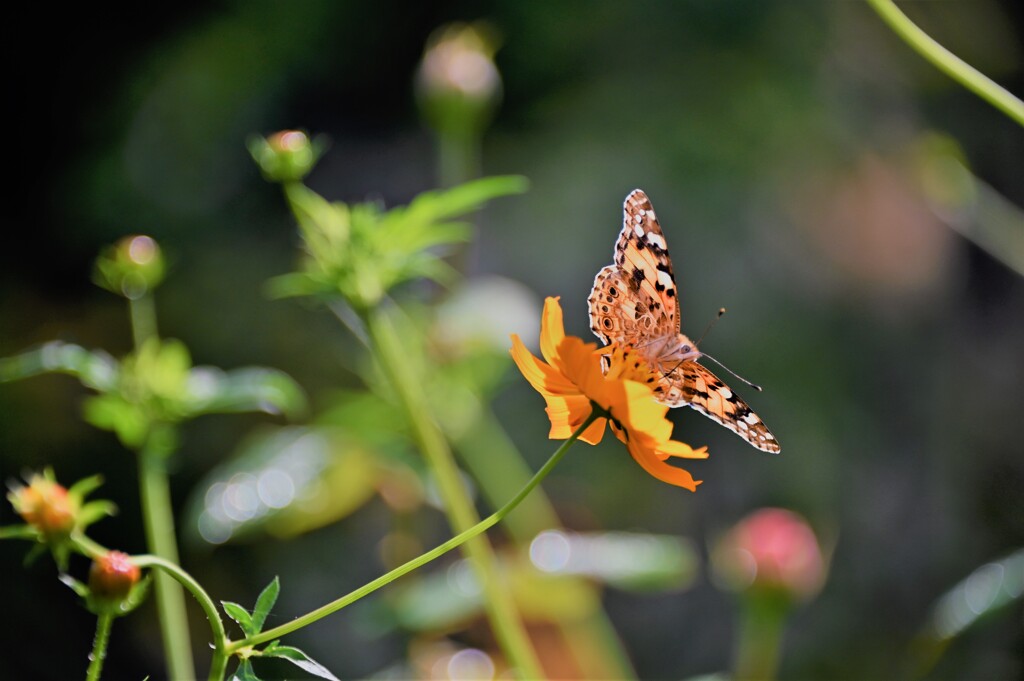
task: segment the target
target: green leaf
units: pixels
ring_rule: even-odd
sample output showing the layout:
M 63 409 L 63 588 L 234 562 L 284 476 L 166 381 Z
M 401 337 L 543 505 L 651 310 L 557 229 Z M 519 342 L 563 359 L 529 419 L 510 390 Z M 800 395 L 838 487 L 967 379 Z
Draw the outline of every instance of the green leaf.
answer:
M 260 367 L 248 367 L 225 372 L 212 367 L 198 367 L 189 374 L 187 396 L 190 410 L 194 413 L 232 413 L 258 411 L 273 414 L 285 414 L 292 418 L 300 417 L 307 408 L 305 396 L 300 386 L 289 376 L 281 371 Z
M 7 539 L 26 539 L 35 541 L 41 538 L 40 532 L 31 526 L 23 524 L 24 525 L 15 525 L 0 527 L 0 540 Z
M 273 277 L 266 283 L 265 288 L 268 296 L 272 299 L 281 299 L 285 298 L 315 295 L 326 292 L 329 288 L 318 280 L 303 272 L 296 272 Z
M 284 646 L 272 644 L 260 652 L 262 656 L 278 658 L 287 660 L 299 667 L 304 671 L 317 677 L 334 681 L 339 681 L 327 668 L 313 660 L 300 649 L 289 646 Z
M 243 632 L 248 637 L 260 632 L 254 626 L 252 617 L 246 609 L 237 603 L 222 600 L 221 604 L 226 614 L 238 623 Z
M 279 578 L 276 576 L 260 594 L 255 605 L 252 617 L 252 624 L 255 629 L 255 634 L 261 631 L 267 616 L 272 609 L 278 597 L 280 590 Z
M 102 485 L 103 479 L 101 475 L 94 475 L 78 481 L 71 486 L 68 490 L 68 494 L 82 500 Z
M 0 359 L 0 382 L 11 381 L 48 373 L 63 373 L 77 377 L 85 386 L 101 392 L 112 389 L 117 381 L 119 371 L 118 362 L 102 351 L 91 352 L 79 346 L 58 341 L 51 341 L 39 347 L 16 356 Z
M 106 517 L 112 516 L 116 514 L 117 509 L 116 505 L 112 502 L 104 500 L 97 500 L 88 503 L 81 507 L 80 511 L 77 518 L 77 529 L 81 531 L 96 522 Z
M 235 672 L 231 677 L 229 681 L 260 681 L 259 677 L 254 673 L 250 660 L 242 660 Z
M 414 199 L 405 210 L 405 218 L 433 222 L 464 214 L 477 208 L 486 202 L 498 197 L 523 193 L 528 189 L 529 184 L 526 178 L 521 176 L 497 176 L 475 180 L 443 191 L 424 192 Z
M 979 567 L 943 596 L 934 608 L 930 628 L 935 638 L 942 640 L 954 637 L 989 615 L 1024 597 L 1024 549 L 1020 549 L 1010 555 Z

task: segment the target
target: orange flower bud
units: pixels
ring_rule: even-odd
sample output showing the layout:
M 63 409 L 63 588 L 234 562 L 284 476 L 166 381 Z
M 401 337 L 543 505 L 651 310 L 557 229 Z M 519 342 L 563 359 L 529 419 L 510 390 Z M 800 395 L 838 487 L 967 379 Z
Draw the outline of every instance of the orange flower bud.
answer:
M 16 510 L 26 523 L 33 526 L 49 537 L 68 535 L 74 527 L 78 510 L 77 500 L 69 496 L 67 489 L 59 484 L 40 475 L 33 475 L 29 480 L 29 485 L 17 488 L 9 495 L 9 499 Z
M 132 562 L 130 555 L 117 551 L 111 551 L 93 561 L 90 569 L 89 578 L 89 587 L 94 597 L 122 601 L 127 598 L 133 586 L 139 581 L 141 574 L 139 567 Z

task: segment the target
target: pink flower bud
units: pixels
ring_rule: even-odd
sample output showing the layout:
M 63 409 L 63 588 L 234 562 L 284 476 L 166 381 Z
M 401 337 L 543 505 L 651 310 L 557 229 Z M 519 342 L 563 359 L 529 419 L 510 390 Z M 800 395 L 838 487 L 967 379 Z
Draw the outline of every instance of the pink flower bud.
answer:
M 825 563 L 817 538 L 805 519 L 790 511 L 776 508 L 768 508 L 757 511 L 740 522 L 720 541 L 712 557 L 716 573 L 725 587 L 738 592 L 754 591 L 780 593 L 796 600 L 808 599 L 819 591 L 825 579 Z

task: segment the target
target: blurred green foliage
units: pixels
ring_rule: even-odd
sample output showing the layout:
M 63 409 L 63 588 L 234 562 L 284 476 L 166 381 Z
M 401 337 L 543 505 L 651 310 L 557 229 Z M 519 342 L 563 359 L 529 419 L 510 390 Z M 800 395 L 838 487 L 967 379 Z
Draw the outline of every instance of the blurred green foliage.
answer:
M 500 33 L 503 100 L 483 147 L 483 171 L 530 177 L 531 193 L 480 212 L 464 265 L 467 275 L 494 274 L 526 284 L 536 295 L 561 294 L 570 333 L 587 334 L 585 301 L 594 273 L 608 262 L 626 192 L 642 186 L 656 204 L 679 278 L 684 332 L 699 330 L 723 304 L 731 310 L 703 347 L 767 389 L 751 402 L 785 445 L 782 457 L 761 457 L 694 413 L 673 413 L 679 436 L 712 452 L 696 474 L 707 481 L 695 496 L 656 486 L 613 446 L 570 456 L 544 485 L 568 528 L 583 532 L 638 530 L 709 543 L 753 509 L 769 504 L 799 510 L 834 549 L 829 580 L 818 598 L 794 612 L 782 651 L 781 678 L 887 678 L 902 667 L 942 596 L 975 570 L 1024 546 L 1020 499 L 1024 475 L 1017 421 L 1024 398 L 1024 284 L 1014 267 L 1024 196 L 1020 129 L 919 60 L 861 3 L 728 2 L 446 3 L 269 2 L 179 5 L 160 19 L 123 13 L 117 22 L 97 22 L 91 6 L 48 17 L 25 7 L 16 21 L 53 61 L 20 55 L 11 90 L 18 176 L 9 201 L 8 248 L 0 249 L 0 357 L 60 337 L 63 351 L 33 356 L 37 366 L 74 368 L 89 389 L 114 380 L 116 361 L 81 348 L 102 347 L 124 357 L 129 337 L 121 303 L 88 285 L 89 268 L 100 247 L 128 233 L 151 233 L 164 247 L 170 274 L 160 288 L 161 329 L 189 343 L 190 364 L 279 366 L 307 390 L 316 414 L 355 413 L 388 425 L 387 411 L 339 400 L 372 373 L 357 340 L 294 301 L 269 302 L 263 283 L 294 265 L 297 238 L 283 203 L 246 156 L 246 138 L 296 125 L 328 135 L 331 149 L 305 181 L 328 201 L 402 203 L 437 181 L 431 135 L 419 120 L 412 84 L 427 39 L 444 21 L 485 19 Z M 447 536 L 439 514 L 399 514 L 377 495 L 339 522 L 291 538 L 187 551 L 184 561 L 216 595 L 246 603 L 277 573 L 287 587 L 274 612 L 295 614 L 321 603 L 324 595 L 377 576 L 385 566 L 383 537 L 404 529 L 427 541 Z M 97 540 L 142 549 L 133 471 L 114 436 L 80 425 L 81 388 L 66 380 L 42 378 L 0 388 L 0 468 L 7 479 L 50 462 L 67 481 L 101 472 L 123 513 L 95 526 Z M 601 599 L 641 678 L 686 677 L 727 668 L 737 619 L 729 599 L 704 579 L 685 592 L 647 596 L 608 589 Z M 80 675 L 94 625 L 41 567 L 9 577 L 4 602 L 19 631 L 5 658 L 5 670 L 17 677 L 63 679 Z M 946 46 L 1019 95 L 1022 91 L 1024 17 L 1017 2 L 982 0 L 970 3 L 901 3 L 908 15 Z M 343 678 L 368 676 L 402 658 L 424 660 L 425 643 L 410 630 L 378 627 L 368 607 L 299 633 L 293 643 Z M 945 646 L 928 678 L 1014 678 L 1024 666 L 1019 598 L 975 621 Z M 204 486 L 262 416 L 236 420 L 197 419 L 184 427 L 172 492 L 179 505 Z M 496 379 L 495 412 L 534 466 L 550 452 L 538 397 L 519 381 Z M 146 604 L 112 639 L 110 678 L 139 678 L 160 668 Z M 48 643 L 27 633 L 43 629 L 68 647 L 43 673 L 34 665 Z M 2 564 L 17 567 L 25 546 L 3 541 Z M 485 647 L 487 634 L 472 626 L 455 640 Z M 406 293 L 430 300 L 438 289 L 411 285 Z

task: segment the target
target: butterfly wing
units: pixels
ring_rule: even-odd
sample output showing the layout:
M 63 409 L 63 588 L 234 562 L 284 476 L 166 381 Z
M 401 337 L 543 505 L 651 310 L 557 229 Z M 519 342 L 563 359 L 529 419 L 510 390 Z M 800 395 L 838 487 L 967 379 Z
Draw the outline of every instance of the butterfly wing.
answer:
M 689 406 L 736 433 L 753 446 L 766 452 L 777 453 L 781 450 L 779 443 L 764 423 L 741 398 L 705 367 L 689 360 L 675 367 L 657 367 L 667 385 L 663 401 L 671 406 Z
M 666 242 L 650 201 L 642 190 L 636 189 L 625 198 L 623 227 L 615 246 L 614 264 L 604 268 L 598 273 L 589 301 L 591 330 L 606 343 L 617 342 L 642 346 L 650 339 L 664 338 L 678 333 L 679 323 L 677 292 Z

